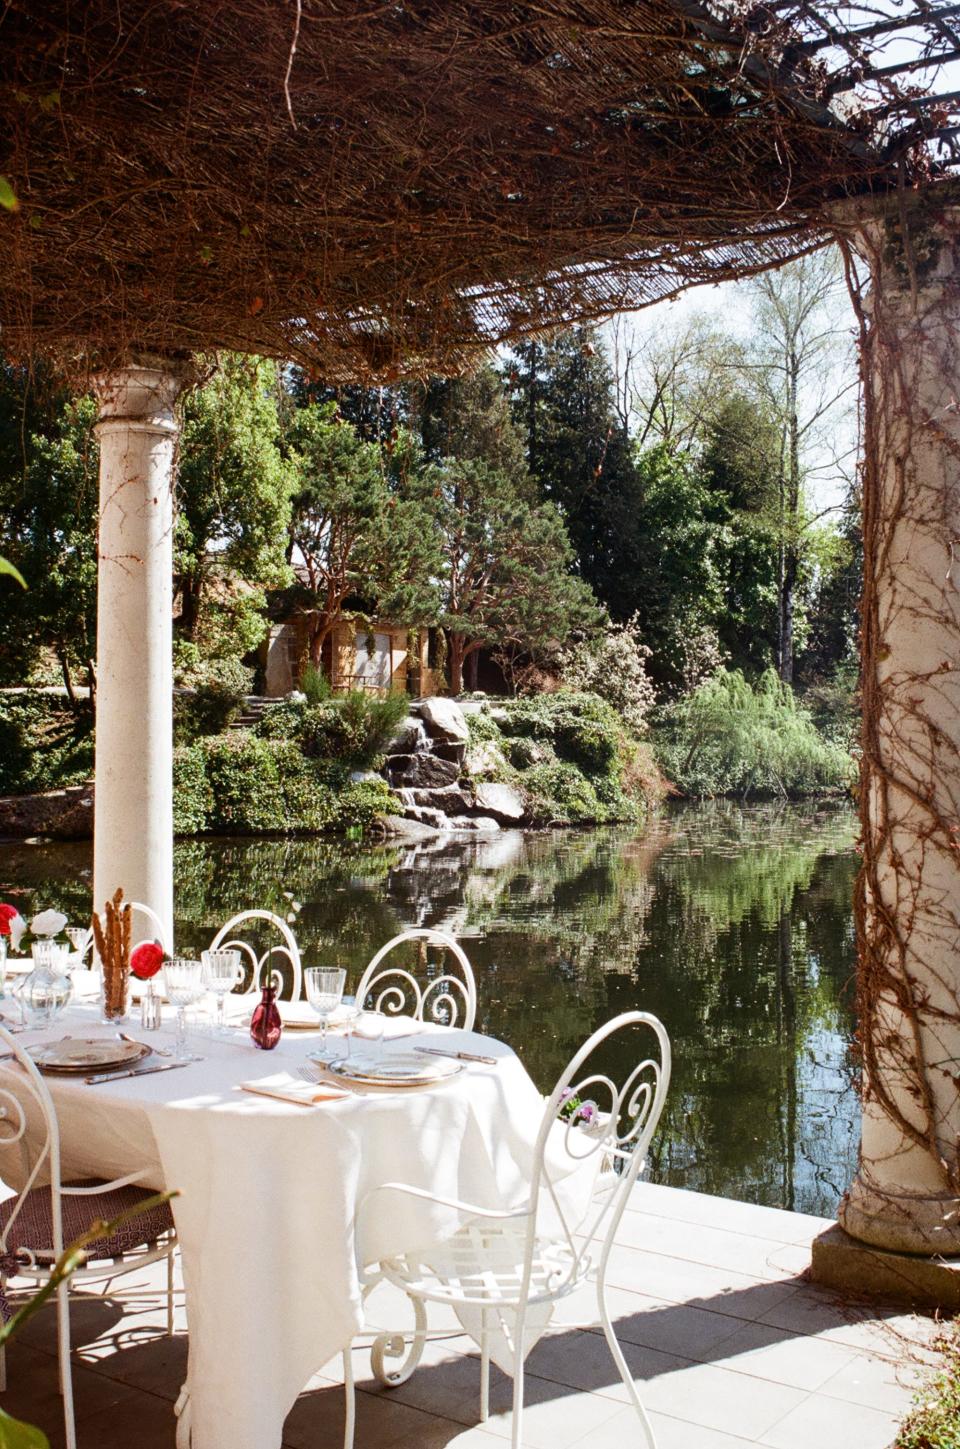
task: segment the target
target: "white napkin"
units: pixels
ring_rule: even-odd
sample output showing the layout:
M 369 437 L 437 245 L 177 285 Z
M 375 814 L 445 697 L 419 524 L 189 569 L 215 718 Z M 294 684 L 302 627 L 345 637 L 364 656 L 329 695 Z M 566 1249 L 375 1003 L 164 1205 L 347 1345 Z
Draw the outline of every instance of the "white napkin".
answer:
M 348 1091 L 330 1083 L 309 1083 L 284 1071 L 272 1076 L 239 1084 L 241 1090 L 274 1098 L 305 1106 L 309 1106 L 329 1100 L 340 1100 L 350 1095 Z
M 380 1016 L 376 1027 L 361 1015 L 353 1029 L 353 1034 L 360 1038 L 377 1040 L 380 1036 L 380 1022 L 382 1022 L 382 1036 L 384 1040 L 397 1039 L 422 1032 L 425 1028 L 422 1022 L 411 1017 L 400 1015 L 396 1016 Z

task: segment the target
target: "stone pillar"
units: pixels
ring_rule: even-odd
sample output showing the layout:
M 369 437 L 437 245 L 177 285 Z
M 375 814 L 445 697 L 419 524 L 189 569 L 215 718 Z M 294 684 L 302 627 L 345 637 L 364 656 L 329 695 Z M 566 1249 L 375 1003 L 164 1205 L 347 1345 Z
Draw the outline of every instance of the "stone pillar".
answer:
M 173 467 L 178 428 L 173 406 L 183 381 L 178 373 L 160 364 L 128 366 L 96 377 L 94 384 L 99 403 L 100 478 L 94 872 L 93 900 L 96 910 L 121 886 L 126 897 L 152 907 L 173 938 L 172 679 Z M 144 918 L 134 915 L 135 934 L 152 934 Z
M 862 839 L 863 863 L 857 898 L 860 1034 L 865 1079 L 861 1162 L 838 1215 L 848 1234 L 877 1247 L 912 1253 L 960 1254 L 960 702 L 960 207 L 933 206 L 931 195 L 883 204 L 853 226 L 851 243 L 869 270 L 869 291 L 863 296 L 863 370 L 865 387 Z

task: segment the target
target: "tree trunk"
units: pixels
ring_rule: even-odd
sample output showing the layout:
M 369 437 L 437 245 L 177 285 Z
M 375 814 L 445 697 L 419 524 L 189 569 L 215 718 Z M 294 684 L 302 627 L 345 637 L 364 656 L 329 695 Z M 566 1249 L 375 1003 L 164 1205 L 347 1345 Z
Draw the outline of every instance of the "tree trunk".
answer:
M 68 661 L 65 653 L 59 649 L 56 651 L 70 707 L 72 711 L 76 712 L 78 707 L 76 697 L 72 683 Z
M 460 694 L 463 690 L 463 666 L 465 650 L 465 640 L 462 634 L 450 630 L 449 635 L 449 673 L 450 693 L 455 696 Z
M 794 671 L 794 608 L 796 581 L 798 574 L 798 560 L 796 549 L 789 545 L 783 550 L 783 563 L 781 577 L 780 600 L 779 635 L 780 640 L 778 674 L 783 683 L 792 684 Z
M 199 617 L 203 586 L 202 574 L 184 574 L 181 579 L 181 611 L 179 621 L 179 633 L 190 641 L 194 640 Z
M 467 666 L 467 671 L 468 687 L 471 692 L 476 691 L 478 687 L 479 651 L 475 649 L 469 655 L 466 662 Z

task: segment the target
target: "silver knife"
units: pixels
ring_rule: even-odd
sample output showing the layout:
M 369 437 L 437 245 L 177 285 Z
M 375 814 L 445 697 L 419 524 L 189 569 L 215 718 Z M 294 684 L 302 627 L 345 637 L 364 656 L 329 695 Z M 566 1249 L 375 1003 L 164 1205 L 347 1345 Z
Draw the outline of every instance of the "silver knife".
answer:
M 173 1070 L 191 1065 L 191 1062 L 164 1062 L 164 1063 L 143 1067 L 135 1067 L 121 1071 L 105 1072 L 85 1077 L 84 1082 L 89 1085 L 100 1084 L 125 1078 L 134 1077 Z
M 491 1056 L 473 1053 L 461 1050 L 438 1048 L 418 1045 L 414 1047 L 415 1051 L 425 1054 L 429 1054 L 492 1065 L 497 1065 L 498 1058 Z

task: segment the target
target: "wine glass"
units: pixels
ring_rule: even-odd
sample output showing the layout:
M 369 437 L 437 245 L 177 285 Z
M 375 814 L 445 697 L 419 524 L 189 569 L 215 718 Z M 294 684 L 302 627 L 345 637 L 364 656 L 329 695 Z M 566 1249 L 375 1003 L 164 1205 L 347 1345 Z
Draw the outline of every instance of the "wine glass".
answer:
M 310 968 L 305 973 L 306 992 L 309 1003 L 319 1018 L 322 1032 L 319 1053 L 325 1056 L 327 1039 L 327 1028 L 329 1019 L 339 1006 L 342 998 L 347 972 L 341 968 Z
M 177 1032 L 175 1044 L 175 1060 L 182 1062 L 200 1059 L 187 1050 L 186 1023 L 186 1009 L 202 996 L 205 989 L 203 969 L 200 961 L 187 958 L 176 957 L 163 964 L 164 992 L 177 1011 Z
M 215 1033 L 220 1036 L 230 1035 L 230 1030 L 225 1021 L 225 999 L 241 979 L 242 971 L 239 951 L 234 949 L 212 951 L 203 951 L 201 955 L 206 988 L 216 997 L 216 1018 Z

